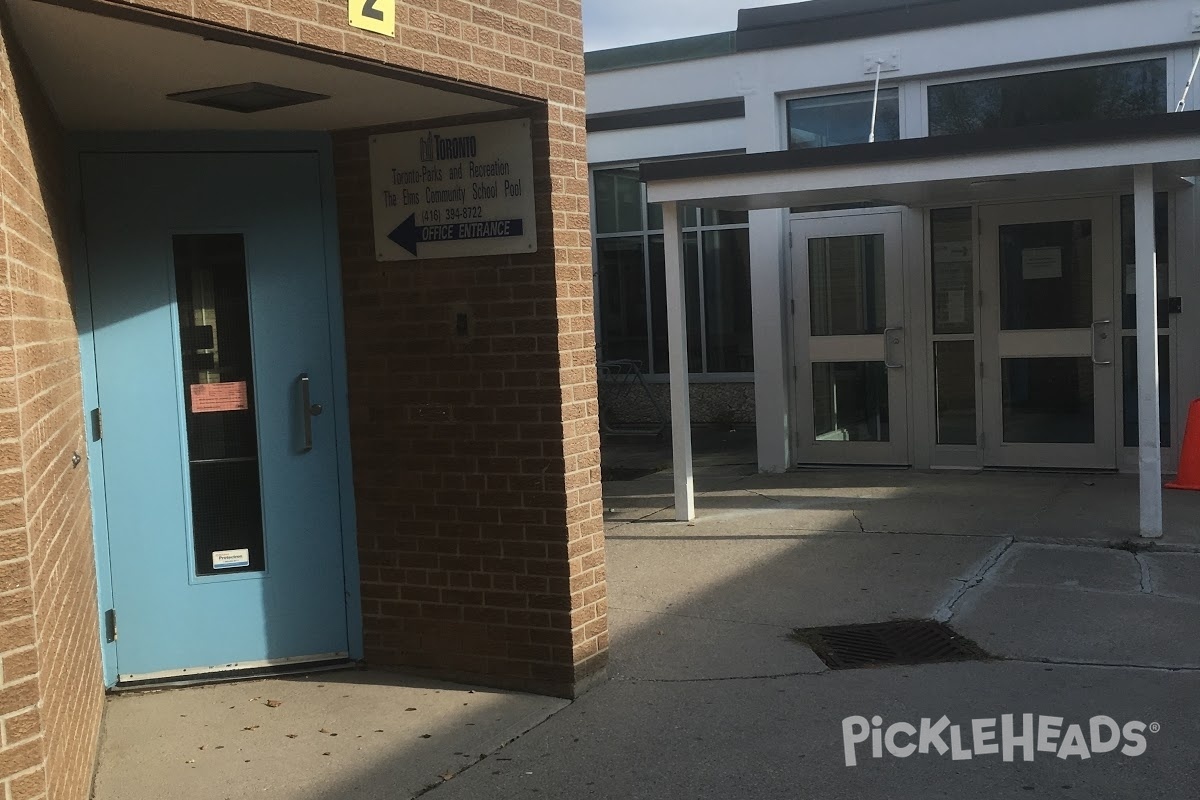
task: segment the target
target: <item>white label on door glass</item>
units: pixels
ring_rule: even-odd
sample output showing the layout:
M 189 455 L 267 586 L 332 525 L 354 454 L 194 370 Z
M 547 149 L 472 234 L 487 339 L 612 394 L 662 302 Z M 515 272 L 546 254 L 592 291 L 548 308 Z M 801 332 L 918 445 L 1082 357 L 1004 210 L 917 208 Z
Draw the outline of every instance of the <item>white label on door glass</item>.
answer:
M 1062 249 L 1058 247 L 1046 247 L 1042 248 L 1027 248 L 1022 251 L 1023 280 L 1033 280 L 1059 278 L 1063 277 Z
M 213 563 L 212 565 L 214 569 L 226 569 L 248 567 L 250 564 L 249 549 L 239 549 L 235 550 L 215 551 L 212 553 Z

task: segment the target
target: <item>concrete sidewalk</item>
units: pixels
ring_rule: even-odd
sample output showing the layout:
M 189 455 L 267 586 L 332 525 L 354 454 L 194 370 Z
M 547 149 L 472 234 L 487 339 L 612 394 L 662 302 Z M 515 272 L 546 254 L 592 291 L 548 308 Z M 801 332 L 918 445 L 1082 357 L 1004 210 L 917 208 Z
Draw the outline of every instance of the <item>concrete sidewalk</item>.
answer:
M 1138 476 L 1113 474 L 888 470 L 884 469 L 812 469 L 777 475 L 758 475 L 752 465 L 703 466 L 696 470 L 697 534 L 729 536 L 777 531 L 905 532 L 956 535 L 1013 536 L 1019 540 L 1120 542 L 1138 538 Z M 610 532 L 629 524 L 673 521 L 673 478 L 668 470 L 633 481 L 606 483 L 606 520 Z M 1200 551 L 1200 492 L 1164 491 L 1164 536 L 1159 545 Z M 649 530 L 640 525 L 621 529 L 620 535 L 642 535 Z
M 432 681 L 374 671 L 350 670 L 311 675 L 230 683 L 114 696 L 109 702 L 94 797 L 98 800 L 161 800 L 174 797 L 190 800 L 240 800 L 257 797 L 272 800 L 392 799 L 413 797 L 453 776 L 522 735 L 567 705 L 567 701 Z
M 1192 800 L 1200 783 L 1200 652 L 1200 557 L 1181 553 L 1141 556 L 1102 547 L 1014 543 L 1011 537 L 845 532 L 767 532 L 722 536 L 701 524 L 651 523 L 618 528 L 610 541 L 614 678 L 502 751 L 508 761 L 487 761 L 429 794 L 437 800 L 545 797 L 646 798 L 832 798 L 886 800 L 945 797 L 1162 798 Z M 1133 758 L 1114 753 L 1065 760 L 1039 752 L 1033 762 L 1005 763 L 999 754 L 958 761 L 934 755 L 872 759 L 869 746 L 860 746 L 858 766 L 846 767 L 841 722 L 848 716 L 881 717 L 884 725 L 947 717 L 970 733 L 971 720 L 1029 713 L 1087 726 L 1093 715 L 1154 724 L 1145 755 Z M 788 635 L 794 627 L 913 618 L 940 618 L 979 641 L 998 658 L 990 661 L 832 672 Z
M 1132 490 L 1121 476 L 926 474 L 883 471 L 824 471 L 784 476 L 758 476 L 726 464 L 701 471 L 700 517 L 694 525 L 669 521 L 669 475 L 606 485 L 612 662 L 609 681 L 573 703 L 367 672 L 349 672 L 117 697 L 110 702 L 97 796 L 101 800 L 268 798 L 315 800 L 553 798 L 841 798 L 861 800 L 951 797 L 1155 798 L 1194 800 L 1200 777 L 1200 514 L 1195 495 L 1170 495 L 1166 545 L 1147 552 L 1128 547 L 1122 505 Z M 1100 752 L 1088 760 L 1037 753 L 1034 762 L 1005 763 L 999 755 L 870 758 L 870 746 L 859 746 L 859 765 L 846 767 L 841 722 L 848 716 L 881 717 L 885 725 L 947 716 L 969 736 L 971 720 L 1029 713 L 1086 725 L 1093 716 L 1157 724 L 1142 757 Z M 995 656 L 993 660 L 834 672 L 790 635 L 795 628 L 918 618 L 943 620 Z

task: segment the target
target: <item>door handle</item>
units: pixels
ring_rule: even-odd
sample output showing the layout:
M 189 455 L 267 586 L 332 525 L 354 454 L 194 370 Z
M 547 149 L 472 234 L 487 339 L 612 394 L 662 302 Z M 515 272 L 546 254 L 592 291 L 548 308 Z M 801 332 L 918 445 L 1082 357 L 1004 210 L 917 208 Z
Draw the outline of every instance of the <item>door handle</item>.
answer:
M 904 368 L 904 363 L 892 363 L 889 359 L 890 348 L 893 343 L 898 345 L 902 343 L 902 339 L 898 338 L 893 342 L 891 339 L 891 334 L 896 333 L 903 333 L 903 327 L 889 327 L 884 329 L 884 344 L 885 348 L 884 355 L 884 362 L 887 369 L 900 369 Z
M 1091 360 L 1095 366 L 1112 366 L 1113 360 L 1102 361 L 1098 360 L 1096 352 L 1096 340 L 1100 326 L 1113 324 L 1111 319 L 1109 320 L 1102 320 L 1094 322 L 1091 326 L 1092 332 L 1092 347 Z M 1108 338 L 1106 333 L 1103 338 Z
M 298 377 L 300 400 L 300 416 L 302 421 L 303 437 L 303 444 L 301 452 L 310 452 L 313 448 L 312 418 L 321 415 L 323 411 L 323 405 L 311 403 L 310 384 L 310 379 L 307 373 L 303 373 Z

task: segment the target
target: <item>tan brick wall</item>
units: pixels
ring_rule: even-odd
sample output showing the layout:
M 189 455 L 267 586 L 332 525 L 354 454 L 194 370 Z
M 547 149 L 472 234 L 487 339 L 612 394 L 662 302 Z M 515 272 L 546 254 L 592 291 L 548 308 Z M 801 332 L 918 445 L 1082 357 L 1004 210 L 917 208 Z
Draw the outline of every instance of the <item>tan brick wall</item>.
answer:
M 369 663 L 421 667 L 484 681 L 570 695 L 576 682 L 602 665 L 607 638 L 590 273 L 590 249 L 581 246 L 579 230 L 555 228 L 557 196 L 550 172 L 548 120 L 534 122 L 539 248 L 536 255 L 380 264 L 375 261 L 370 207 L 367 132 L 340 133 L 335 148 L 350 375 L 350 392 L 367 657 Z M 455 335 L 455 313 L 470 313 L 470 335 Z
M 96 600 L 96 580 L 86 465 L 72 466 L 72 454 L 85 452 L 78 338 L 69 293 L 61 149 L 59 129 L 6 25 L 0 31 L 0 118 L 3 132 L 0 153 L 3 199 L 0 226 L 3 271 L 0 275 L 0 698 L 0 778 L 11 800 L 85 797 L 90 785 L 103 702 Z
M 320 0 L 141 0 L 127 5 L 515 93 L 544 102 L 538 117 L 539 254 L 424 265 L 406 272 L 380 270 L 354 221 L 344 222 L 355 457 L 370 653 L 380 662 L 424 667 L 568 695 L 605 663 L 608 636 L 600 491 L 584 118 L 581 6 L 577 0 L 399 0 L 395 41 L 348 28 L 345 3 Z M 102 705 L 95 583 L 85 465 L 72 470 L 69 456 L 84 447 L 77 336 L 72 319 L 56 156 L 57 132 L 4 29 L 0 52 L 0 111 L 4 201 L 0 247 L 0 610 L 0 782 L 9 798 L 83 798 L 87 793 Z M 350 135 L 339 140 L 339 193 L 349 209 L 362 205 L 362 140 Z M 419 355 L 404 338 L 371 339 L 382 321 L 416 321 L 426 342 L 438 340 L 446 361 L 415 363 Z M 481 329 L 471 343 L 449 343 L 450 309 L 469 304 Z M 413 418 L 427 400 L 470 424 L 450 430 Z M 419 378 L 427 389 L 404 389 Z
M 401 40 L 415 49 L 384 47 L 388 59 L 547 100 L 534 119 L 539 251 L 534 256 L 379 264 L 374 259 L 369 193 L 367 131 L 344 132 L 334 140 L 346 305 L 352 429 L 368 662 L 424 668 L 503 685 L 569 695 L 606 662 L 608 638 L 597 410 L 580 11 L 578 2 L 401 2 Z M 466 338 L 454 336 L 454 314 L 469 311 L 474 328 Z M 449 37 L 460 40 L 455 65 L 429 55 L 439 48 L 449 53 Z

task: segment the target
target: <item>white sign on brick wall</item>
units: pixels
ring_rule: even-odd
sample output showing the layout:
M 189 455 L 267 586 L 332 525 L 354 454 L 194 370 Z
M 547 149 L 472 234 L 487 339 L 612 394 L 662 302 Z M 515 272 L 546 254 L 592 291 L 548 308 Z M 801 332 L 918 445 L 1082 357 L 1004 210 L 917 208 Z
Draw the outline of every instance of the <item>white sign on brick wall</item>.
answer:
M 390 261 L 529 253 L 537 250 L 531 129 L 529 120 L 512 120 L 375 136 L 370 139 L 370 163 L 375 241 L 378 261 Z

